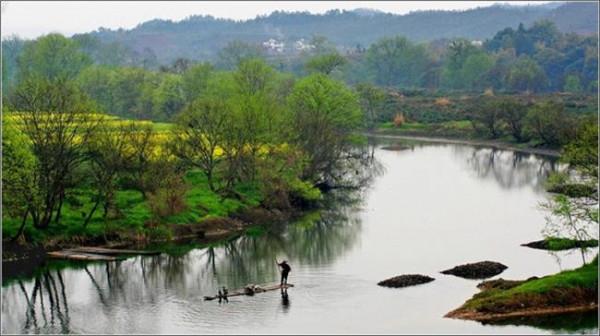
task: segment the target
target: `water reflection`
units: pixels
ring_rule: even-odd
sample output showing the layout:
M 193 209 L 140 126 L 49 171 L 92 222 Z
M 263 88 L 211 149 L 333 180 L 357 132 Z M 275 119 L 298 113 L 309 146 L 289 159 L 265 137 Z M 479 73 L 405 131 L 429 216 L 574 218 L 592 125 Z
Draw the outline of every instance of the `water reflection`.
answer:
M 52 272 L 46 271 L 35 276 L 35 278 L 26 285 L 22 280 L 18 280 L 12 287 L 10 292 L 14 296 L 21 296 L 26 304 L 24 314 L 24 319 L 22 333 L 40 333 L 46 330 L 55 330 L 60 333 L 70 333 L 69 324 L 70 324 L 69 307 L 65 290 L 65 283 L 63 279 L 61 270 Z M 3 301 L 11 298 L 3 297 Z M 29 291 L 26 287 L 30 287 Z
M 441 277 L 430 285 L 401 291 L 383 290 L 375 283 L 385 276 L 390 265 L 400 273 L 409 269 L 428 274 L 477 254 L 509 265 L 510 277 L 518 279 L 557 272 L 554 262 L 546 254 L 520 247 L 523 237 L 537 237 L 537 223 L 544 220 L 532 207 L 544 196 L 529 190 L 536 189 L 553 166 L 540 157 L 481 150 L 467 146 L 408 144 L 408 149 L 395 152 L 379 151 L 377 142 L 356 152 L 352 163 L 356 169 L 338 181 L 343 188 L 334 189 L 324 210 L 309 213 L 292 224 L 272 225 L 261 236 L 245 236 L 225 243 L 198 248 L 197 244 L 172 246 L 172 254 L 134 257 L 120 262 L 100 263 L 49 263 L 33 276 L 2 282 L 2 333 L 247 333 L 284 333 L 293 330 L 302 333 L 327 333 L 361 331 L 388 333 L 422 331 L 425 325 L 429 331 L 457 333 L 532 332 L 532 328 L 511 326 L 520 325 L 518 321 L 501 328 L 445 319 L 441 317 L 476 292 L 475 284 L 459 279 Z M 203 300 L 203 296 L 216 294 L 223 285 L 233 290 L 249 284 L 277 283 L 280 277 L 275 259 L 288 259 L 293 269 L 289 280 L 297 286 L 289 291 L 274 291 L 251 298 L 231 297 L 229 304 Z M 490 202 L 476 202 L 457 194 L 456 189 L 466 186 L 476 197 Z M 376 159 L 378 155 L 389 170 L 376 184 L 369 183 L 385 171 Z M 572 268 L 574 263 L 568 255 L 562 266 Z M 436 174 L 441 163 L 449 174 Z M 471 206 L 481 206 L 476 212 L 467 213 Z M 501 201 L 511 212 L 498 208 Z M 566 327 L 562 322 L 549 329 Z M 587 329 L 587 322 L 574 327 Z M 505 188 L 515 189 L 509 195 Z M 598 324 L 590 321 L 590 329 Z
M 546 179 L 549 173 L 560 168 L 555 159 L 546 158 L 542 159 L 537 155 L 503 150 L 492 148 L 479 148 L 467 146 L 453 146 L 453 153 L 461 159 L 469 169 L 475 172 L 476 176 L 483 179 L 493 179 L 504 189 L 521 188 L 527 186 L 539 191 L 544 189 L 542 181 Z
M 284 257 L 294 265 L 306 264 L 315 267 L 332 263 L 355 244 L 361 232 L 361 224 L 356 207 L 360 206 L 361 197 L 352 193 L 335 191 L 326 211 L 309 213 L 292 225 L 273 225 L 262 236 L 243 236 L 235 240 L 206 248 L 193 250 L 183 255 L 140 256 L 122 261 L 105 263 L 79 264 L 79 269 L 64 268 L 64 263 L 49 262 L 33 279 L 16 281 L 4 287 L 2 313 L 12 327 L 21 326 L 11 332 L 34 333 L 68 333 L 73 331 L 70 325 L 69 308 L 67 298 L 72 297 L 83 288 L 89 288 L 83 294 L 85 305 L 97 316 L 107 320 L 119 313 L 131 314 L 134 319 L 138 307 L 158 307 L 166 300 L 201 300 L 202 295 L 214 295 L 219 287 L 239 288 L 251 283 L 271 283 L 279 280 L 278 270 L 275 260 Z M 281 310 L 288 313 L 291 306 L 291 300 L 287 290 L 281 290 Z M 63 274 L 66 270 L 70 276 L 65 280 Z M 26 307 L 16 309 L 23 301 Z

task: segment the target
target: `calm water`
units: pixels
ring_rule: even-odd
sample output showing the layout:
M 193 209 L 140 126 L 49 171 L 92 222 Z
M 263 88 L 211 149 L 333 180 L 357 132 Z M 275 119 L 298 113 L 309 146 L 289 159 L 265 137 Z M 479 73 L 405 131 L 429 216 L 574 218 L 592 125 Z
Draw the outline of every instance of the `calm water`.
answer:
M 243 237 L 233 242 L 210 248 L 194 249 L 180 256 L 135 257 L 116 263 L 51 268 L 34 278 L 7 282 L 2 286 L 2 333 L 250 333 L 254 334 L 311 333 L 533 333 L 598 332 L 595 315 L 578 315 L 565 318 L 495 326 L 444 318 L 444 314 L 457 307 L 477 292 L 476 281 L 443 275 L 438 272 L 462 263 L 490 260 L 500 262 L 510 267 L 497 277 L 516 279 L 545 275 L 581 265 L 581 256 L 576 252 L 550 253 L 518 246 L 522 243 L 540 239 L 545 216 L 536 206 L 545 196 L 542 184 L 549 171 L 557 167 L 551 160 L 537 156 L 459 145 L 404 143 L 406 150 L 385 150 L 380 144 L 375 151 L 378 175 L 364 192 L 336 202 L 326 211 L 309 215 L 298 223 L 277 227 L 258 237 Z M 289 260 L 292 268 L 289 281 L 297 286 L 289 290 L 289 301 L 284 301 L 277 291 L 249 297 L 233 297 L 228 304 L 202 300 L 203 295 L 214 295 L 218 286 L 238 287 L 250 283 L 277 282 L 278 275 L 274 258 Z M 408 273 L 421 273 L 437 278 L 433 283 L 402 289 L 381 288 L 375 283 L 388 277 Z

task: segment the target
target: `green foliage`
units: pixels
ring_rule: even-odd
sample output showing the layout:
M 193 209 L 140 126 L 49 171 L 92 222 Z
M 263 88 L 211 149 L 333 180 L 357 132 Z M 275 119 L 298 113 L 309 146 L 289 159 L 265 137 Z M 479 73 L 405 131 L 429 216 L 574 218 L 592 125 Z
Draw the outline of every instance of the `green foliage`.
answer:
M 568 92 L 574 93 L 578 93 L 582 91 L 582 89 L 579 78 L 575 75 L 570 75 L 566 77 L 563 91 Z
M 293 128 L 293 143 L 297 144 L 309 157 L 309 164 L 305 171 L 304 176 L 316 182 L 328 179 L 333 169 L 340 161 L 339 157 L 344 152 L 349 136 L 362 125 L 363 118 L 357 96 L 342 84 L 321 74 L 314 74 L 297 82 L 289 98 L 289 103 Z
M 375 74 L 376 82 L 378 84 L 389 86 L 408 87 L 419 86 L 422 73 L 424 72 L 429 61 L 429 57 L 424 46 L 414 44 L 403 37 L 397 36 L 393 38 L 384 38 L 371 45 L 367 51 L 366 57 L 370 68 Z
M 585 175 L 592 177 L 598 177 L 598 125 L 595 120 L 590 120 L 582 125 L 579 130 L 576 138 L 566 145 L 562 151 L 561 160 L 567 163 L 573 168 L 577 169 Z
M 571 249 L 585 247 L 598 247 L 598 240 L 594 239 L 589 240 L 581 241 L 565 238 L 550 237 L 545 239 L 546 246 L 547 246 L 546 250 L 557 251 L 567 250 Z
M 512 90 L 521 92 L 526 91 L 538 91 L 543 90 L 546 86 L 547 78 L 542 68 L 537 63 L 527 56 L 521 56 L 511 68 L 507 78 L 508 87 Z
M 564 105 L 557 102 L 549 101 L 536 104 L 529 109 L 526 118 L 526 123 L 533 133 L 547 145 L 554 146 L 565 144 L 568 140 L 573 138 L 574 126 L 572 118 L 565 113 Z
M 315 56 L 307 61 L 305 66 L 309 73 L 316 72 L 322 73 L 328 75 L 338 68 L 341 67 L 347 63 L 347 60 L 343 56 L 336 52 L 334 53 Z
M 219 51 L 218 63 L 220 67 L 230 70 L 236 68 L 243 61 L 255 58 L 263 58 L 263 53 L 260 47 L 257 45 L 241 41 L 242 40 L 235 40 L 228 43 L 224 48 Z
M 91 60 L 84 54 L 78 50 L 78 46 L 74 41 L 59 34 L 49 34 L 39 38 L 34 42 L 26 44 L 18 59 L 18 76 L 21 81 L 28 78 L 35 77 L 49 80 L 64 79 L 73 79 L 85 67 L 91 64 Z

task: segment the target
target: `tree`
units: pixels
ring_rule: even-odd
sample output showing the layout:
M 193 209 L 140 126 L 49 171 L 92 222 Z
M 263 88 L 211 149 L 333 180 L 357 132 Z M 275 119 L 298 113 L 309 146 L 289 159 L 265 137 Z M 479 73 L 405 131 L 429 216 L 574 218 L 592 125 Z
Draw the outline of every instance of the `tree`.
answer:
M 185 99 L 182 79 L 181 76 L 172 74 L 165 74 L 162 78 L 160 85 L 152 92 L 153 112 L 153 117 L 160 120 L 169 120 L 181 110 L 185 104 Z
M 116 206 L 114 201 L 117 188 L 117 180 L 119 175 L 123 173 L 135 154 L 128 146 L 139 130 L 139 127 L 133 122 L 120 123 L 116 128 L 104 120 L 99 125 L 98 129 L 88 141 L 87 161 L 89 162 L 90 170 L 92 181 L 92 185 L 96 193 L 93 206 L 86 216 L 83 226 L 86 227 L 99 206 L 102 205 L 104 222 L 106 223 L 107 216 L 110 209 Z
M 237 40 L 235 40 L 228 43 L 224 48 L 219 51 L 218 55 L 219 65 L 223 68 L 229 70 L 236 68 L 242 61 L 255 58 L 260 58 L 264 57 L 262 49 L 257 45 L 255 45 L 244 42 Z
M 228 103 L 214 97 L 203 97 L 197 99 L 187 106 L 183 112 L 177 117 L 176 122 L 177 126 L 172 130 L 172 145 L 173 153 L 189 167 L 200 168 L 207 178 L 208 184 L 211 191 L 218 191 L 215 182 L 215 171 L 223 159 L 221 146 L 225 143 L 225 139 L 231 117 L 231 108 Z
M 519 143 L 525 140 L 524 129 L 524 124 L 525 118 L 527 114 L 527 106 L 518 102 L 518 101 L 512 98 L 504 98 L 499 102 L 499 106 L 501 117 L 506 123 L 511 134 Z
M 582 91 L 582 90 L 579 78 L 575 75 L 570 75 L 566 77 L 563 91 L 568 92 L 574 93 L 578 93 Z
M 553 237 L 566 236 L 579 241 L 597 238 L 599 221 L 598 212 L 598 125 L 595 119 L 583 122 L 576 137 L 562 148 L 560 161 L 567 164 L 570 172 L 562 175 L 562 185 L 571 187 L 554 190 L 560 193 L 541 205 L 542 209 L 548 211 L 547 222 L 544 230 L 547 236 Z M 585 265 L 585 246 L 580 247 L 583 262 Z M 583 190 L 587 192 L 571 194 L 567 190 Z M 555 173 L 548 178 L 560 177 L 559 173 Z M 571 174 L 574 170 L 577 174 Z
M 79 50 L 77 43 L 59 34 L 49 34 L 39 38 L 33 42 L 25 45 L 18 59 L 18 77 L 20 81 L 32 77 L 50 80 L 63 79 L 72 79 L 76 77 L 82 69 L 91 64 L 91 59 Z
M 471 120 L 475 129 L 483 128 L 491 138 L 498 138 L 501 134 L 502 116 L 501 103 L 496 99 L 492 99 L 482 104 L 476 104 L 470 112 Z
M 74 171 L 84 159 L 85 145 L 95 131 L 97 122 L 90 110 L 89 100 L 76 87 L 73 83 L 62 79 L 49 80 L 44 78 L 36 79 L 30 77 L 19 84 L 16 90 L 13 102 L 14 110 L 23 111 L 18 117 L 23 126 L 23 132 L 31 143 L 31 147 L 37 162 L 34 178 L 42 195 L 42 201 L 40 207 L 33 207 L 29 209 L 35 227 L 43 229 L 48 227 L 54 215 L 57 222 L 59 218 L 64 198 L 69 186 L 69 181 Z
M 337 68 L 339 68 L 347 63 L 346 58 L 336 52 L 334 53 L 315 56 L 308 60 L 305 66 L 308 72 L 319 72 L 328 75 Z
M 415 45 L 403 37 L 398 36 L 393 38 L 384 38 L 371 45 L 367 51 L 367 61 L 371 70 L 375 75 L 375 79 L 376 83 L 384 85 L 393 85 L 406 87 L 418 85 L 426 67 L 429 62 L 429 57 L 425 48 L 421 45 Z
M 484 87 L 488 72 L 491 70 L 494 64 L 493 58 L 483 52 L 479 52 L 471 55 L 465 60 L 461 70 L 461 77 L 465 87 L 473 90 Z
M 543 71 L 537 63 L 527 56 L 521 56 L 511 68 L 507 78 L 508 85 L 512 90 L 521 91 L 540 91 L 546 87 L 547 79 Z
M 289 98 L 289 103 L 293 133 L 291 141 L 301 148 L 309 158 L 309 162 L 304 172 L 304 177 L 316 184 L 329 183 L 334 183 L 337 178 L 335 170 L 348 152 L 351 135 L 362 124 L 362 115 L 357 96 L 344 85 L 321 74 L 313 74 L 297 82 Z
M 565 143 L 573 137 L 574 128 L 573 121 L 566 113 L 563 104 L 551 101 L 548 101 L 536 104 L 528 110 L 526 118 L 526 124 L 538 138 L 542 140 L 547 145 L 554 146 L 558 146 Z
M 17 62 L 18 58 L 24 47 L 27 42 L 16 36 L 12 36 L 2 39 L 1 45 L 2 47 L 2 93 L 3 97 L 7 97 L 14 87 L 17 79 L 17 69 L 18 71 Z
M 81 90 L 97 103 L 99 111 L 106 113 L 111 113 L 123 115 L 116 107 L 115 101 L 114 97 L 119 95 L 120 93 L 116 91 L 114 86 L 115 80 L 115 71 L 109 68 L 100 66 L 90 66 L 83 70 L 76 79 L 77 84 Z
M 380 113 L 384 106 L 386 95 L 385 91 L 369 83 L 361 83 L 356 86 L 356 90 L 358 94 L 363 112 L 366 117 L 366 121 L 367 127 L 372 128 L 376 125 Z
M 443 70 L 442 71 L 442 79 L 443 85 L 449 88 L 461 89 L 462 88 L 469 87 L 471 83 L 466 83 L 463 77 L 465 73 L 464 68 L 467 61 L 471 56 L 479 55 L 483 52 L 480 50 L 469 41 L 464 39 L 458 39 L 451 42 L 448 46 Z M 487 62 L 487 60 L 483 60 L 483 56 L 478 58 L 471 58 L 470 67 L 467 74 L 472 77 L 470 81 L 477 80 L 475 71 Z
M 274 87 L 276 74 L 264 61 L 256 59 L 242 61 L 232 76 L 234 93 L 230 99 L 233 109 L 233 118 L 228 135 L 225 140 L 226 145 L 224 148 L 229 168 L 228 179 L 230 186 L 234 179 L 254 179 L 256 174 L 256 163 L 259 158 L 261 149 L 265 149 L 268 144 L 275 144 L 282 131 L 280 127 L 282 115 L 277 100 L 276 92 Z
M 22 236 L 27 219 L 32 209 L 37 209 L 40 205 L 41 200 L 37 184 L 35 178 L 36 176 L 35 171 L 37 163 L 36 158 L 33 154 L 30 142 L 26 136 L 18 127 L 18 116 L 5 111 L 3 117 L 2 140 L 2 209 L 10 216 L 14 218 L 21 218 L 21 225 L 13 239 L 16 239 Z
M 192 66 L 185 71 L 182 76 L 182 82 L 185 101 L 190 102 L 194 100 L 199 96 L 207 91 L 209 79 L 212 74 L 213 74 L 214 68 L 210 63 L 200 63 Z

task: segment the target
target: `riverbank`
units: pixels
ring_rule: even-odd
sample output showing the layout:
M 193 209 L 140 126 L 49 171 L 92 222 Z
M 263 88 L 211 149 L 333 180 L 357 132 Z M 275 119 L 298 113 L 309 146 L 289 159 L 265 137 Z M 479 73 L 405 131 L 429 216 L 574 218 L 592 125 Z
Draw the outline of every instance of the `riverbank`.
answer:
M 488 147 L 503 150 L 509 150 L 517 152 L 555 157 L 560 157 L 560 151 L 557 149 L 528 147 L 523 144 L 516 144 L 499 140 L 486 140 L 476 139 L 429 136 L 419 133 L 421 135 L 413 135 L 409 132 L 405 133 L 394 133 L 378 131 L 374 131 L 365 133 L 366 136 L 394 139 L 400 139 L 418 141 L 438 143 L 463 144 L 478 147 Z
M 483 322 L 493 322 L 511 318 L 520 317 L 524 318 L 547 315 L 553 315 L 578 312 L 598 311 L 598 256 L 592 262 L 576 269 L 564 271 L 560 273 L 539 278 L 534 277 L 526 280 L 511 281 L 502 279 L 482 282 L 478 286 L 482 291 L 475 295 L 459 308 L 448 313 L 445 317 Z
M 26 277 L 32 274 L 49 260 L 47 253 L 64 249 L 75 248 L 80 246 L 144 250 L 149 249 L 175 255 L 183 254 L 194 248 L 226 242 L 245 234 L 254 235 L 262 233 L 271 225 L 275 225 L 294 220 L 301 217 L 307 211 L 299 208 L 292 208 L 285 211 L 274 209 L 269 210 L 262 207 L 254 207 L 239 212 L 227 217 L 217 217 L 208 219 L 196 224 L 176 225 L 172 226 L 173 235 L 168 239 L 164 238 L 147 239 L 133 233 L 129 235 L 122 235 L 110 240 L 104 240 L 91 237 L 68 240 L 51 240 L 38 244 L 31 244 L 8 240 L 3 241 L 2 266 L 2 272 L 5 279 L 9 278 Z

